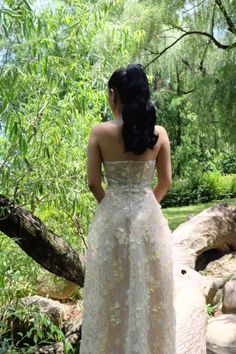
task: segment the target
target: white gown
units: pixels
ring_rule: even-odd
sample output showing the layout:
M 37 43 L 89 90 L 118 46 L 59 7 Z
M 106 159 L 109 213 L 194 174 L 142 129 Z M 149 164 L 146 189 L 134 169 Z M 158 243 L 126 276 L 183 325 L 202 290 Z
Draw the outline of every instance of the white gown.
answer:
M 94 216 L 87 240 L 88 248 L 86 256 L 86 267 L 83 294 L 83 312 L 82 335 L 80 347 L 80 354 L 176 354 L 175 339 L 176 319 L 173 301 L 173 270 L 171 234 L 168 223 L 161 210 L 161 206 L 156 200 L 150 185 L 155 171 L 155 160 L 145 161 L 124 161 L 104 162 L 105 173 L 109 187 Z

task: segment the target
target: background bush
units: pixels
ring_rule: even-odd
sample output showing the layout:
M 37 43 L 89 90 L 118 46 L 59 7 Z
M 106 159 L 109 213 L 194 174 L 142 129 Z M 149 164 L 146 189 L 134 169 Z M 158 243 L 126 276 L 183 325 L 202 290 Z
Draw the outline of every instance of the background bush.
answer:
M 180 206 L 194 204 L 211 201 L 215 199 L 233 198 L 236 197 L 236 174 L 222 175 L 218 171 L 212 172 L 204 173 L 196 171 L 197 172 L 188 178 L 184 178 L 174 179 L 172 184 L 166 195 L 162 201 L 162 206 L 165 207 L 176 206 Z

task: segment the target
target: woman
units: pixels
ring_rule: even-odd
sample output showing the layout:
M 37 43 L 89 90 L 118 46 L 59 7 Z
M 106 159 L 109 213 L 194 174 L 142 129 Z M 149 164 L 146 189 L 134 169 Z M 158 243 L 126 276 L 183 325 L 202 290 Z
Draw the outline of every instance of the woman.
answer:
M 108 83 L 108 97 L 114 120 L 96 125 L 92 130 L 88 145 L 88 180 L 90 189 L 100 204 L 94 217 L 88 237 L 87 259 L 83 295 L 83 321 L 80 354 L 175 354 L 175 316 L 173 302 L 173 277 L 171 236 L 167 221 L 162 213 L 160 202 L 171 184 L 171 170 L 170 145 L 167 132 L 164 128 L 155 124 L 155 109 L 150 99 L 147 77 L 140 65 L 131 64 L 114 72 Z M 103 163 L 108 184 L 106 194 L 101 184 L 101 167 Z M 158 182 L 154 189 L 150 188 L 155 169 L 158 176 Z

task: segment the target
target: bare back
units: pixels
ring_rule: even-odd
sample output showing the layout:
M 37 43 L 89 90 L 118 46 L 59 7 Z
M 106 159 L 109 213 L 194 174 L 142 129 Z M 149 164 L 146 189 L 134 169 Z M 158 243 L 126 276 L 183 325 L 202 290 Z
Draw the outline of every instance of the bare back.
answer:
M 101 201 L 105 193 L 101 185 L 101 166 L 103 161 L 125 161 L 129 160 L 136 161 L 156 160 L 156 168 L 158 179 L 158 185 L 154 190 L 157 200 L 160 201 L 166 191 L 172 180 L 172 176 L 170 150 L 170 144 L 168 135 L 164 127 L 157 125 L 155 128 L 155 133 L 159 135 L 159 137 L 153 149 L 147 149 L 143 154 L 139 155 L 132 152 L 124 152 L 124 144 L 122 136 L 122 122 L 118 120 L 101 123 L 92 128 L 88 144 L 88 162 L 87 166 L 88 174 L 88 182 L 90 190 L 93 192 L 97 200 Z
M 118 121 L 111 121 L 99 124 L 98 140 L 98 144 L 100 149 L 101 155 L 103 161 L 117 161 L 132 160 L 136 161 L 143 160 L 156 160 L 163 138 L 162 129 L 164 129 L 160 126 L 155 126 L 155 133 L 160 135 L 153 149 L 147 149 L 143 154 L 139 155 L 132 152 L 124 152 L 124 144 L 122 134 L 122 124 Z

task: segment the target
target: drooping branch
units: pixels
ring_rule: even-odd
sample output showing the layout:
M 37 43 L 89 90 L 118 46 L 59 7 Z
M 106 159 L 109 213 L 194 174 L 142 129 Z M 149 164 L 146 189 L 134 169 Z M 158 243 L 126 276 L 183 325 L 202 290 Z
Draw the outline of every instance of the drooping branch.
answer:
M 150 61 L 145 67 L 145 69 L 149 66 L 160 57 L 167 51 L 172 47 L 174 46 L 181 40 L 185 37 L 191 35 L 199 35 L 204 36 L 210 38 L 210 39 L 217 47 L 221 49 L 225 49 L 229 50 L 236 47 L 236 42 L 235 42 L 232 44 L 226 45 L 221 43 L 211 34 L 207 32 L 201 31 L 186 31 L 181 28 L 177 28 L 183 31 L 185 32 L 178 38 L 168 46 L 164 48 L 161 52 L 154 54 L 157 54 L 155 58 Z
M 10 147 L 7 153 L 6 152 L 6 156 L 5 158 L 2 162 L 0 166 L 0 173 L 1 171 L 4 167 L 8 161 L 11 156 L 12 150 L 13 150 L 11 145 Z
M 222 13 L 225 18 L 228 25 L 228 31 L 229 31 L 234 34 L 236 35 L 236 28 L 231 18 L 228 14 L 221 0 L 215 0 L 215 2 L 218 6 Z
M 205 47 L 202 58 L 199 65 L 199 69 L 202 73 L 204 77 L 206 73 L 206 70 L 204 66 L 204 62 L 207 55 L 208 50 L 211 42 L 211 39 L 209 39 Z M 213 37 L 214 34 L 215 16 L 216 8 L 216 4 L 214 4 L 213 12 L 212 14 L 211 25 L 210 32 Z
M 177 90 L 170 88 L 166 89 L 169 91 L 175 92 L 179 94 L 180 95 L 187 95 L 194 92 L 195 90 L 196 89 L 186 90 L 188 91 L 182 90 L 178 90 L 178 92 L 177 91 Z
M 63 239 L 56 235 L 43 224 L 41 220 L 25 209 L 11 201 L 3 195 L 0 195 L 0 208 L 1 212 L 0 225 L 0 230 L 15 241 L 29 256 L 46 269 L 56 275 L 62 277 L 75 283 L 82 287 L 84 282 L 85 262 L 84 256 L 80 254 L 76 251 L 67 243 Z
M 193 10 L 194 9 L 202 5 L 205 1 L 206 0 L 202 0 L 201 2 L 196 4 L 190 8 L 187 9 L 182 12 L 185 13 L 186 13 Z
M 213 37 L 214 32 L 215 20 L 216 6 L 214 3 L 213 14 L 212 12 L 211 26 L 211 30 L 210 31 Z

